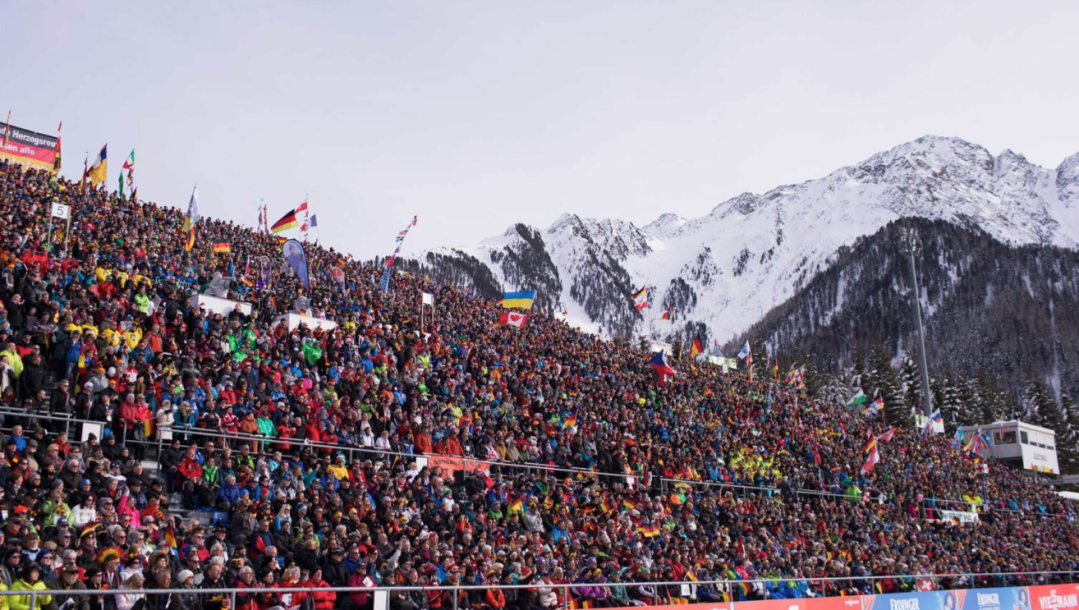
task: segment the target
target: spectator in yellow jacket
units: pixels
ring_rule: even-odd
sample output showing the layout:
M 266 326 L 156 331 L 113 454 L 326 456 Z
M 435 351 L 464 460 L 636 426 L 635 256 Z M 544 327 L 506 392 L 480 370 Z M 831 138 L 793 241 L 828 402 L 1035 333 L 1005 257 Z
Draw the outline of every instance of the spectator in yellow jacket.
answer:
M 50 604 L 53 596 L 38 594 L 32 596 L 31 592 L 48 590 L 45 584 L 41 579 L 41 569 L 37 564 L 31 563 L 25 567 L 20 578 L 11 584 L 10 591 L 15 592 L 26 592 L 2 597 L 2 604 L 0 610 L 39 610 L 44 606 Z M 6 586 L 0 585 L 0 590 L 7 590 Z M 33 603 L 30 602 L 33 596 Z

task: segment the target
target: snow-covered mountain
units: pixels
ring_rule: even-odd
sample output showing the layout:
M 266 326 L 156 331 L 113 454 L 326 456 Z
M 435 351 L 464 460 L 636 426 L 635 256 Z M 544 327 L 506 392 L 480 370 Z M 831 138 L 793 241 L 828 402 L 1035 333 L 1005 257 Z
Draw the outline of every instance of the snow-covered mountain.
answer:
M 980 229 L 1005 244 L 1037 244 L 1079 249 L 1079 153 L 1068 158 L 1055 169 L 1044 169 L 1009 150 L 995 156 L 980 146 L 955 138 L 928 136 L 881 153 L 819 179 L 779 187 L 760 195 L 745 193 L 718 205 L 706 216 L 689 220 L 668 212 L 643 227 L 618 219 L 593 220 L 566 213 L 544 230 L 517 224 L 504 234 L 471 246 L 443 248 L 426 253 L 423 260 L 439 275 L 452 275 L 452 282 L 472 283 L 486 292 L 536 288 L 539 292 L 539 306 L 566 312 L 570 322 L 607 336 L 668 336 L 678 328 L 705 326 L 708 336 L 724 342 L 745 330 L 835 262 L 838 250 L 904 216 L 948 221 L 964 228 Z M 642 285 L 648 286 L 652 307 L 640 313 L 632 309 L 630 295 Z M 677 326 L 658 318 L 669 307 L 675 308 Z M 836 302 L 843 304 L 842 288 Z

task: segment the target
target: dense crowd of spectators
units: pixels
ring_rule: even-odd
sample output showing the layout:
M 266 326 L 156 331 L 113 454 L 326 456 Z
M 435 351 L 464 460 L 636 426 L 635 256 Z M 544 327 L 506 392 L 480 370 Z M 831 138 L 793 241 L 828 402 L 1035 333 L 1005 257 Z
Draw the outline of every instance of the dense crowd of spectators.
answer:
M 278 238 L 212 219 L 199 220 L 193 252 L 184 253 L 183 211 L 124 199 L 36 172 L 0 164 L 0 391 L 5 408 L 0 466 L 0 590 L 124 588 L 133 592 L 113 597 L 37 599 L 37 605 L 219 610 L 230 598 L 198 591 L 227 586 L 242 589 L 235 603 L 241 610 L 370 608 L 370 592 L 334 593 L 328 587 L 412 584 L 427 590 L 391 594 L 392 609 L 542 609 L 567 605 L 609 607 L 702 600 L 781 598 L 910 590 L 927 574 L 951 574 L 936 586 L 965 587 L 1075 579 L 1044 573 L 1079 569 L 1079 531 L 1073 506 L 1014 470 L 983 464 L 942 440 L 903 430 L 879 444 L 882 460 L 871 473 L 861 473 L 866 439 L 887 429 L 879 419 L 810 399 L 803 390 L 760 373 L 756 379 L 685 361 L 673 363 L 679 375 L 660 386 L 644 352 L 587 335 L 537 311 L 522 330 L 497 325 L 498 304 L 406 271 L 395 274 L 388 292 L 378 290 L 381 267 L 309 244 L 312 287 L 307 292 L 284 264 Z M 192 309 L 190 295 L 225 283 L 231 298 L 253 304 L 252 315 Z M 309 314 L 338 322 L 333 331 L 289 328 L 275 320 L 298 302 Z M 58 222 L 49 236 L 48 209 L 53 200 L 72 205 L 70 233 Z M 434 293 L 438 314 L 420 324 L 420 292 Z M 942 516 L 941 509 L 978 512 L 979 523 L 962 525 Z M 452 591 L 456 585 L 527 584 L 527 589 Z M 243 588 L 305 586 L 303 593 L 243 594 Z M 733 584 L 684 586 L 640 583 L 717 580 Z M 4 597 L 11 610 L 29 610 L 29 596 Z M 153 594 L 169 586 L 192 591 L 186 595 Z M 232 252 L 215 255 L 210 246 L 224 241 Z M 1027 576 L 972 576 L 1025 571 Z

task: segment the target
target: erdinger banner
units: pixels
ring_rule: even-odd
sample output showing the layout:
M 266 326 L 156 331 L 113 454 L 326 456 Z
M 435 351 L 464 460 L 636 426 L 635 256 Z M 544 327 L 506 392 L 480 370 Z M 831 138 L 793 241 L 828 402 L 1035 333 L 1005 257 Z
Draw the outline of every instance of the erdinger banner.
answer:
M 962 606 L 962 600 L 956 597 L 957 591 L 918 591 L 912 592 L 891 594 L 862 596 L 862 610 L 960 610 Z
M 6 123 L 0 121 L 0 145 L 3 145 L 3 134 L 7 131 L 7 144 L 0 152 L 0 159 L 6 159 L 13 163 L 29 168 L 54 170 L 57 137 L 34 132 L 12 125 L 8 128 Z
M 960 610 L 1031 610 L 1030 598 L 1026 587 L 1018 587 L 1016 588 L 997 588 L 968 590 L 955 592 L 965 596 Z

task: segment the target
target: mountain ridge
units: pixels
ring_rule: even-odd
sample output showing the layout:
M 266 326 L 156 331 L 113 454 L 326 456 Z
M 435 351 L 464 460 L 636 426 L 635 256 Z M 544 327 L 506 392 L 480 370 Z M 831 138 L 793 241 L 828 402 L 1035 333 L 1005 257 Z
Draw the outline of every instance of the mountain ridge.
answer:
M 516 224 L 504 234 L 470 246 L 434 249 L 423 254 L 421 261 L 436 269 L 457 251 L 486 265 L 501 290 L 537 288 L 542 296 L 538 304 L 555 312 L 565 312 L 570 323 L 609 337 L 676 338 L 688 328 L 706 327 L 711 338 L 727 341 L 750 327 L 833 264 L 840 249 L 900 218 L 913 217 L 944 221 L 983 232 L 1003 243 L 1079 248 L 1079 152 L 1052 169 L 1041 168 L 1010 149 L 994 156 L 984 147 L 955 137 L 923 136 L 812 180 L 779 186 L 761 194 L 743 193 L 716 205 L 708 214 L 691 219 L 667 211 L 641 228 L 626 220 L 585 218 L 573 213 L 563 214 L 545 229 Z M 629 295 L 644 284 L 654 307 L 638 313 L 631 308 Z M 675 307 L 676 324 L 658 319 L 669 303 Z

